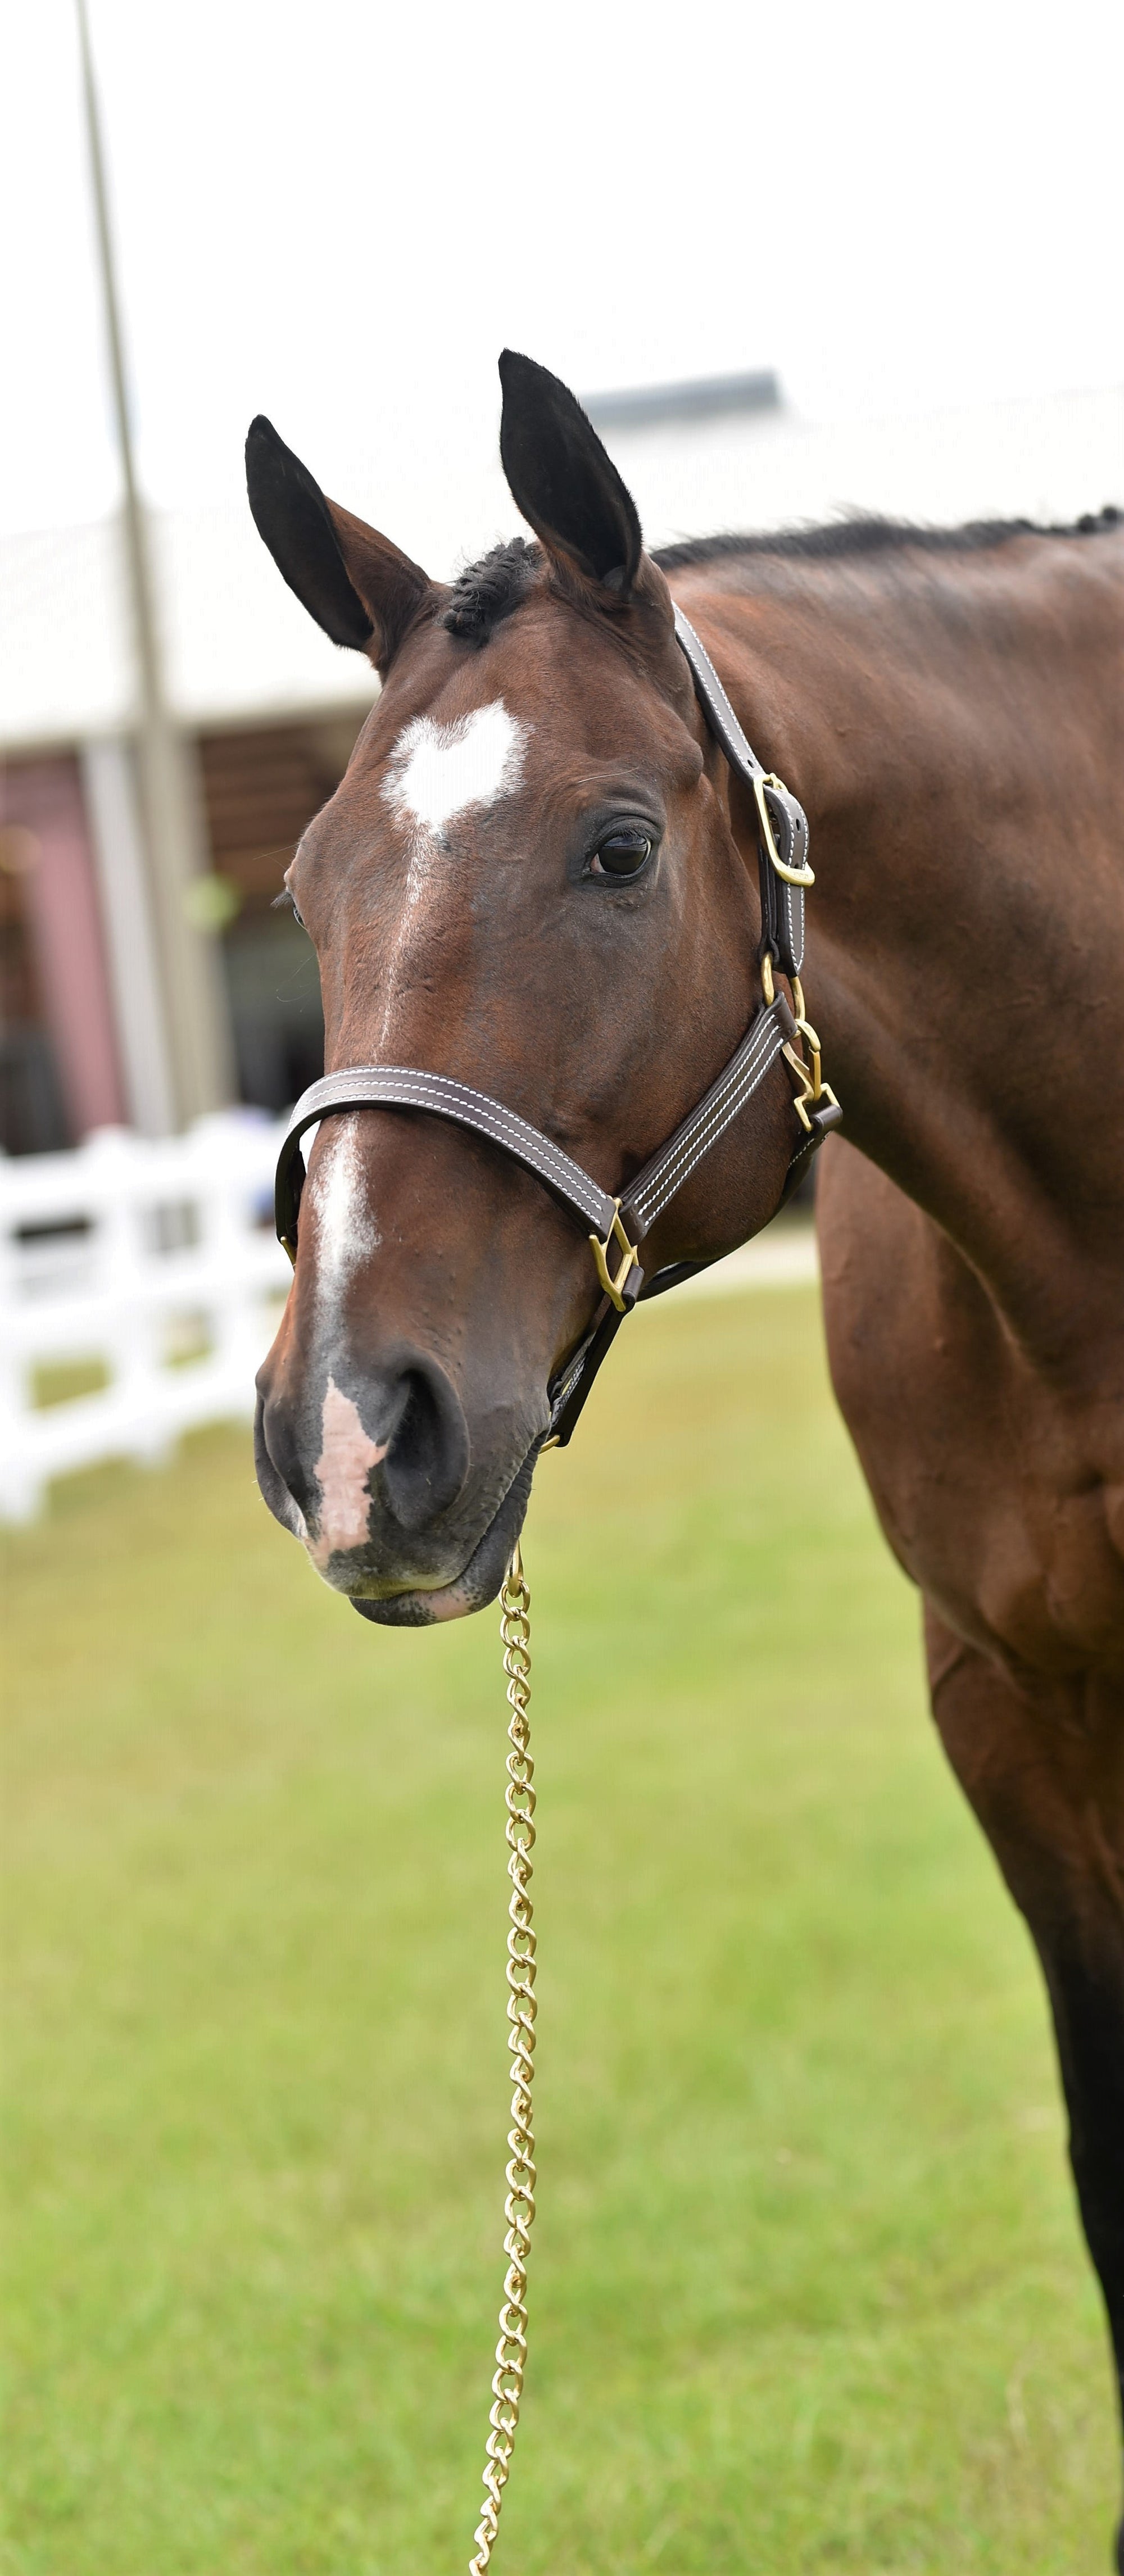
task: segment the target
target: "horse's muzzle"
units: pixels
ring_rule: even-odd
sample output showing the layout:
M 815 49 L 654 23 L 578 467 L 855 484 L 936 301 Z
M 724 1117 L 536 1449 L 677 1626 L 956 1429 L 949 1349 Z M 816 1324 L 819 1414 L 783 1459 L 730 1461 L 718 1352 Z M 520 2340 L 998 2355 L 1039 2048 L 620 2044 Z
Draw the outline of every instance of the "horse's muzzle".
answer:
M 388 1624 L 420 1625 L 465 1614 L 495 1596 L 522 1521 L 538 1442 L 521 1441 L 514 1460 L 497 1460 L 482 1472 L 472 1473 L 472 1446 L 463 1407 L 446 1373 L 430 1356 L 404 1348 L 375 1372 L 366 1366 L 351 1386 L 330 1372 L 312 1397 L 306 1379 L 295 1398 L 267 1361 L 259 1375 L 254 1458 L 262 1496 L 278 1521 L 303 1543 L 317 1571 L 369 1618 Z

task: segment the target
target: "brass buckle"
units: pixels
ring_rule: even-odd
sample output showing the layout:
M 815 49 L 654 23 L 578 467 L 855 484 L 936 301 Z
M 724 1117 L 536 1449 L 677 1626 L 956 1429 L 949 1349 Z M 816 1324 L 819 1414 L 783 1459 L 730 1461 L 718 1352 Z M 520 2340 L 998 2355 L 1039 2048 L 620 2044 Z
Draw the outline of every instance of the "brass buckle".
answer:
M 619 1312 L 625 1312 L 626 1301 L 622 1292 L 638 1256 L 637 1248 L 629 1240 L 620 1215 L 620 1199 L 614 1200 L 614 1216 L 604 1241 L 592 1233 L 589 1238 L 601 1287 Z M 622 1256 L 621 1263 L 615 1278 L 608 1268 L 609 1248 L 615 1239 Z
M 762 773 L 754 771 L 753 788 L 766 849 L 771 864 L 780 878 L 790 884 L 807 888 L 815 883 L 814 873 L 806 860 L 802 868 L 794 869 L 781 860 L 777 848 L 765 790 L 771 788 L 785 795 L 789 793 L 783 782 L 773 773 Z

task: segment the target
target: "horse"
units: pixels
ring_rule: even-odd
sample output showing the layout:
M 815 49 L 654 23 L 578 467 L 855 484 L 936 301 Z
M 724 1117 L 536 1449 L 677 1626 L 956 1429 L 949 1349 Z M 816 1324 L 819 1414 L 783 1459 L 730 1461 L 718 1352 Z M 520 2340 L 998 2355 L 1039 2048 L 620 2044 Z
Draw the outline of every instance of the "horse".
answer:
M 820 1046 L 765 897 L 761 781 L 719 743 L 682 637 L 699 638 L 736 721 L 811 820 L 816 886 L 808 923 L 807 989 L 847 1125 L 824 1154 L 816 1206 L 832 1381 L 890 1546 L 921 1594 L 932 1709 L 942 1743 L 1034 1938 L 1052 2007 L 1078 2200 L 1121 2374 L 1124 2332 L 1124 1188 L 1110 1078 L 1124 1047 L 1122 812 L 1118 767 L 1124 527 L 1111 509 L 1064 529 L 1000 522 L 946 532 L 861 519 L 779 536 L 725 536 L 646 552 L 633 500 L 572 393 L 532 360 L 504 352 L 501 454 L 512 497 L 534 536 L 501 545 L 446 586 L 324 494 L 264 420 L 246 448 L 251 510 L 284 578 L 336 643 L 369 655 L 383 682 L 340 787 L 303 837 L 285 883 L 321 963 L 328 1067 L 421 1068 L 417 1096 L 325 1115 L 308 1158 L 292 1292 L 259 1381 L 256 1457 L 263 1498 L 327 1580 L 369 1620 L 416 1625 L 471 1613 L 498 1593 L 572 1354 L 587 1352 L 615 1280 L 542 1172 L 422 1095 L 436 1076 L 486 1099 L 619 1198 L 779 995 L 793 1037 L 657 1219 L 642 1250 L 648 1276 L 669 1281 L 743 1243 L 774 1214 L 799 1156 Z

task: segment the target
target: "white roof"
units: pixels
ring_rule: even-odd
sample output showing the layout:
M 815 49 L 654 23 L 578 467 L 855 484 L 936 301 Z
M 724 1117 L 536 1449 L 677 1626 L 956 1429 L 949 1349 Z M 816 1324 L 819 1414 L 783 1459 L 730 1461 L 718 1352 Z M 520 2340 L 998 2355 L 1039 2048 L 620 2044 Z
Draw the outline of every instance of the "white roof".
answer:
M 942 524 L 1010 515 L 1064 522 L 1124 497 L 1124 387 L 1048 396 L 891 420 L 811 425 L 782 410 L 618 428 L 606 440 L 635 496 L 649 544 L 730 528 L 760 528 L 827 519 L 848 507 Z M 281 581 L 244 507 L 157 515 L 151 531 L 170 699 L 177 716 L 193 726 L 251 723 L 356 706 L 375 692 L 363 657 L 332 647 Z M 0 538 L 0 745 L 9 750 L 75 742 L 128 727 L 134 697 L 130 629 L 117 524 L 107 522 Z M 441 476 L 410 495 L 409 524 L 386 529 L 441 578 L 520 525 L 497 462 L 483 471 L 453 456 Z M 377 500 L 349 491 L 347 504 L 379 521 Z
M 244 509 L 156 515 L 150 531 L 168 691 L 175 714 L 195 726 L 353 707 L 374 695 L 377 683 L 364 657 L 335 649 L 287 590 Z M 85 526 L 0 537 L 0 590 L 5 604 L 0 636 L 0 746 L 8 750 L 74 742 L 128 729 L 134 702 L 134 660 L 120 529 L 114 519 Z

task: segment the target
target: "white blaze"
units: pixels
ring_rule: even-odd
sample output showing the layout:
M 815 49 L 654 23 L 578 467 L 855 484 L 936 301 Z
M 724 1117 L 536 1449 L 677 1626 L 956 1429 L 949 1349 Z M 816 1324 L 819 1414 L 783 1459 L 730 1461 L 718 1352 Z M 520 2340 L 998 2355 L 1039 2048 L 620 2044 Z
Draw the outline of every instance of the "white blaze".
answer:
M 360 1154 L 358 1113 L 332 1118 L 309 1191 L 316 1223 L 317 1277 L 321 1294 L 335 1305 L 342 1296 L 354 1269 L 377 1249 L 381 1240 L 367 1202 L 367 1187 Z
M 406 827 L 408 860 L 404 903 L 384 970 L 383 1009 L 376 1050 L 385 1061 L 400 989 L 406 981 L 415 942 L 426 935 L 425 897 L 444 894 L 448 825 L 459 815 L 487 808 L 515 791 L 522 777 L 524 749 L 533 727 L 513 716 L 499 699 L 443 726 L 426 714 L 407 723 L 394 747 L 382 793 L 393 814 Z

